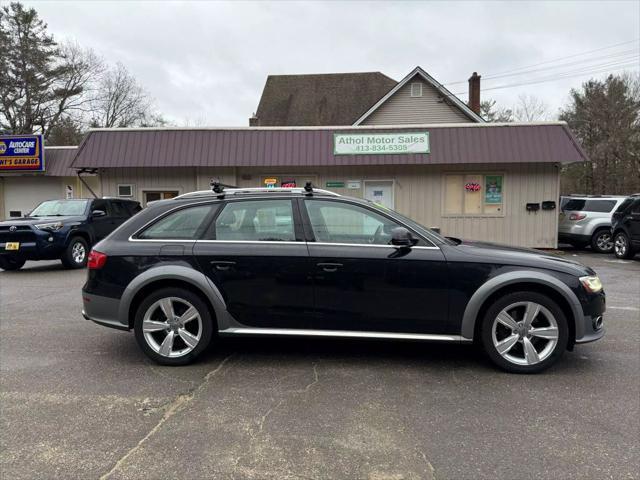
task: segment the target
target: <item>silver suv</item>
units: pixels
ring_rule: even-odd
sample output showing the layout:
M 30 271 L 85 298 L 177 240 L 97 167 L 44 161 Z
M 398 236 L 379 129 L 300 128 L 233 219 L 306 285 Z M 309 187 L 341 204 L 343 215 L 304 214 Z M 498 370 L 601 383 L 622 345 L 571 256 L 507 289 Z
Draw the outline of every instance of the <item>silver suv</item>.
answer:
M 623 196 L 572 196 L 561 198 L 561 210 L 559 222 L 559 242 L 568 243 L 577 248 L 583 248 L 590 244 L 594 251 L 601 253 L 611 253 L 613 249 L 613 240 L 611 232 L 611 220 L 612 214 L 627 197 Z

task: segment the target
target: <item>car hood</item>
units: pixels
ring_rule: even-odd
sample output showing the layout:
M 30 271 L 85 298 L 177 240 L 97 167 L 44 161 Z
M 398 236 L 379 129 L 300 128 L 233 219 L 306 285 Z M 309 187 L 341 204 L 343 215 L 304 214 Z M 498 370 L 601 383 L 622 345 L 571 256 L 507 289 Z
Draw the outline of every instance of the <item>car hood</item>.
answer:
M 576 275 L 594 275 L 595 271 L 581 263 L 565 259 L 560 256 L 529 248 L 515 247 L 501 244 L 485 242 L 463 240 L 460 244 L 455 247 L 459 252 L 474 259 L 474 261 L 481 261 L 489 263 L 498 263 L 506 265 L 515 265 L 536 268 L 549 269 L 565 273 Z
M 16 218 L 0 221 L 0 226 L 8 226 L 31 225 L 56 222 L 63 222 L 84 221 L 84 217 L 80 216 L 54 216 L 32 217 L 26 216 L 22 217 Z

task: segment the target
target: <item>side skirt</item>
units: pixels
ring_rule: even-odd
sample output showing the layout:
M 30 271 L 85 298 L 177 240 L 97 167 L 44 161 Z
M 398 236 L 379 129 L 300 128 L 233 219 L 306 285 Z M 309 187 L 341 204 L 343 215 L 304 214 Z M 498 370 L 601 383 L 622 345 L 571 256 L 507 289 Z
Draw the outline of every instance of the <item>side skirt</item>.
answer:
M 355 331 L 331 330 L 294 329 L 276 328 L 228 328 L 219 331 L 219 335 L 239 336 L 243 335 L 252 336 L 266 335 L 273 336 L 293 336 L 326 337 L 361 338 L 382 339 L 413 340 L 424 341 L 471 343 L 471 340 L 458 335 L 427 334 L 413 333 L 379 332 Z

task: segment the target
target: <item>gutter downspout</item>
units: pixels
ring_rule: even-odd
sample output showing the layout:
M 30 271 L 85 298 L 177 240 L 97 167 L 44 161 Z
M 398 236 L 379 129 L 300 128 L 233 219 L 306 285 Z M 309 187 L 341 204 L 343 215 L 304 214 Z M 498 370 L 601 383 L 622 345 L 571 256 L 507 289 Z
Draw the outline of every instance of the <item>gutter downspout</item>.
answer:
M 98 169 L 83 169 L 85 168 L 77 170 L 77 174 L 78 178 L 81 183 L 85 186 L 94 197 L 95 198 L 99 198 L 84 179 L 81 177 L 81 173 L 90 173 L 95 174 L 97 170 Z

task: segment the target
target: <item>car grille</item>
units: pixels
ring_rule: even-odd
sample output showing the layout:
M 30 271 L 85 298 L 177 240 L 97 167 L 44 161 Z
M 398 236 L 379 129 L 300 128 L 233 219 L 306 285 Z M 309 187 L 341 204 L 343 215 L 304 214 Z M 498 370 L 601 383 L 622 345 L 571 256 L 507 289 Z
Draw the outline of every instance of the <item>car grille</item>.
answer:
M 33 230 L 30 226 L 26 225 L 16 225 L 15 231 L 10 231 L 11 226 L 0 226 L 0 243 L 11 242 L 33 242 L 36 240 L 36 236 Z

